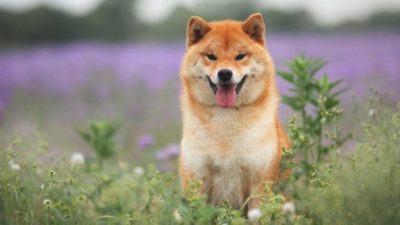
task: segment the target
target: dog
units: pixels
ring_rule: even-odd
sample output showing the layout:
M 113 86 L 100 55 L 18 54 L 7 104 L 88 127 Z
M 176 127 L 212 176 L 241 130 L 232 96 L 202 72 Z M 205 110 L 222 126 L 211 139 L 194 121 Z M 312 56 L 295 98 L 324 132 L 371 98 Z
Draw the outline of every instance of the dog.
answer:
M 276 84 L 274 64 L 268 51 L 265 46 L 265 27 L 262 15 L 258 13 L 250 15 L 245 21 L 234 21 L 230 20 L 210 22 L 196 16 L 190 18 L 187 25 L 186 42 L 187 50 L 183 58 L 180 70 L 180 77 L 182 85 L 181 106 L 183 117 L 183 133 L 181 143 L 181 153 L 179 159 L 179 172 L 182 190 L 187 190 L 191 181 L 196 180 L 201 182 L 200 191 L 206 195 L 208 204 L 218 205 L 226 202 L 232 207 L 238 209 L 244 207 L 248 210 L 259 206 L 262 196 L 265 192 L 265 183 L 272 183 L 278 180 L 280 175 L 279 167 L 282 155 L 282 148 L 289 148 L 289 142 L 286 134 L 278 118 L 279 95 Z

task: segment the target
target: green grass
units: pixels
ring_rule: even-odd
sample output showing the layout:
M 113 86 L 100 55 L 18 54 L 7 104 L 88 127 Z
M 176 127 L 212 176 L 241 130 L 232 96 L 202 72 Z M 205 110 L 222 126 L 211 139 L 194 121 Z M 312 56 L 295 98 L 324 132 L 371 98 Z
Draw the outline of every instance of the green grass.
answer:
M 400 112 L 400 104 L 398 104 L 398 109 L 397 113 L 393 113 L 388 110 L 382 108 L 374 115 L 370 117 L 368 121 L 360 122 L 363 129 L 363 134 L 360 141 L 356 145 L 353 152 L 347 155 L 338 155 L 320 166 L 317 171 L 314 179 L 309 187 L 303 188 L 302 207 L 311 214 L 314 219 L 320 224 L 380 224 L 384 225 L 393 224 L 400 224 Z
M 102 170 L 94 160 L 79 166 L 71 164 L 69 156 L 49 156 L 47 142 L 38 135 L 36 142 L 25 142 L 23 138 L 17 138 L 9 144 L 0 148 L 0 224 L 169 224 L 255 224 L 238 211 L 225 206 L 210 206 L 205 203 L 204 197 L 197 192 L 198 183 L 193 183 L 186 199 L 182 199 L 177 176 L 173 173 L 160 173 L 152 166 L 145 167 L 142 175 L 136 166 L 124 161 L 113 159 L 106 160 Z M 382 109 L 365 121 L 359 122 L 364 130 L 353 151 L 348 153 L 333 153 L 325 160 L 315 165 L 313 171 L 307 179 L 291 179 L 283 184 L 283 190 L 292 189 L 296 213 L 286 213 L 281 210 L 285 200 L 285 192 L 276 192 L 264 197 L 263 204 L 260 208 L 262 215 L 257 221 L 261 224 L 400 224 L 400 144 L 400 105 L 397 111 Z M 20 167 L 17 171 L 16 164 Z

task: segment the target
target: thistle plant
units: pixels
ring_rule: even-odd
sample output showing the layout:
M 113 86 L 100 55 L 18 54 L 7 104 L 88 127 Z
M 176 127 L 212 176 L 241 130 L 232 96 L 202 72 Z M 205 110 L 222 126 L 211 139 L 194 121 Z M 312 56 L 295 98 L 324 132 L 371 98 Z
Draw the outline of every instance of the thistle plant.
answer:
M 297 125 L 294 119 L 289 123 L 289 135 L 292 141 L 292 150 L 285 154 L 284 158 L 292 159 L 297 151 L 302 157 L 299 169 L 295 171 L 298 178 L 301 174 L 309 175 L 315 165 L 322 162 L 331 151 L 339 149 L 351 136 L 350 134 L 342 135 L 339 127 L 335 125 L 343 110 L 339 108 L 340 100 L 340 95 L 346 90 L 340 87 L 342 80 L 330 81 L 327 74 L 323 74 L 322 78 L 318 79 L 317 75 L 325 65 L 325 61 L 318 59 L 308 58 L 304 56 L 300 56 L 288 64 L 289 71 L 278 71 L 278 75 L 291 84 L 290 91 L 293 95 L 284 95 L 282 101 L 300 115 L 301 120 L 301 124 Z
M 94 121 L 89 124 L 88 130 L 84 131 L 78 131 L 83 140 L 89 144 L 93 149 L 96 154 L 100 169 L 103 165 L 103 160 L 109 158 L 113 157 L 116 151 L 115 146 L 114 137 L 120 125 L 115 124 L 105 121 Z

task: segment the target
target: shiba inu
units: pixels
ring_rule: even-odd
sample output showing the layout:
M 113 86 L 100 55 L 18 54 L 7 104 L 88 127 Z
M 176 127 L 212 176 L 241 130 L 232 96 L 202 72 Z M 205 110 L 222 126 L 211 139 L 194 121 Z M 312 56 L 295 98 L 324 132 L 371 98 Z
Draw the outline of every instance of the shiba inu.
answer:
M 288 139 L 278 119 L 277 111 L 279 102 L 279 96 L 276 85 L 274 64 L 265 46 L 265 26 L 261 14 L 253 14 L 244 21 L 224 21 L 208 22 L 201 18 L 194 16 L 189 19 L 187 27 L 187 51 L 183 59 L 180 72 L 182 87 L 181 104 L 183 115 L 183 133 L 179 163 L 179 170 L 182 188 L 185 190 L 192 179 L 201 181 L 201 191 L 207 195 L 209 204 L 219 204 L 225 201 L 235 208 L 240 208 L 250 196 L 258 196 L 264 192 L 264 183 L 276 181 L 279 177 L 279 166 L 283 148 L 288 146 Z M 259 205 L 260 198 L 251 198 L 247 205 L 248 210 Z

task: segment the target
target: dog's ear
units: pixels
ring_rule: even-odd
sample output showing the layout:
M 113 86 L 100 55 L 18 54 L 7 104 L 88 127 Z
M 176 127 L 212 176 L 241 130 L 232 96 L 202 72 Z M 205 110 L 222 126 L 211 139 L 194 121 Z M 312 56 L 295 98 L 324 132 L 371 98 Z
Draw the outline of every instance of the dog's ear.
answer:
M 189 20 L 187 26 L 187 46 L 189 47 L 198 42 L 208 33 L 211 29 L 208 23 L 203 19 L 197 16 L 192 16 Z
M 251 15 L 243 22 L 242 27 L 243 31 L 251 38 L 258 43 L 262 45 L 264 45 L 265 27 L 262 15 L 261 13 L 256 13 Z

